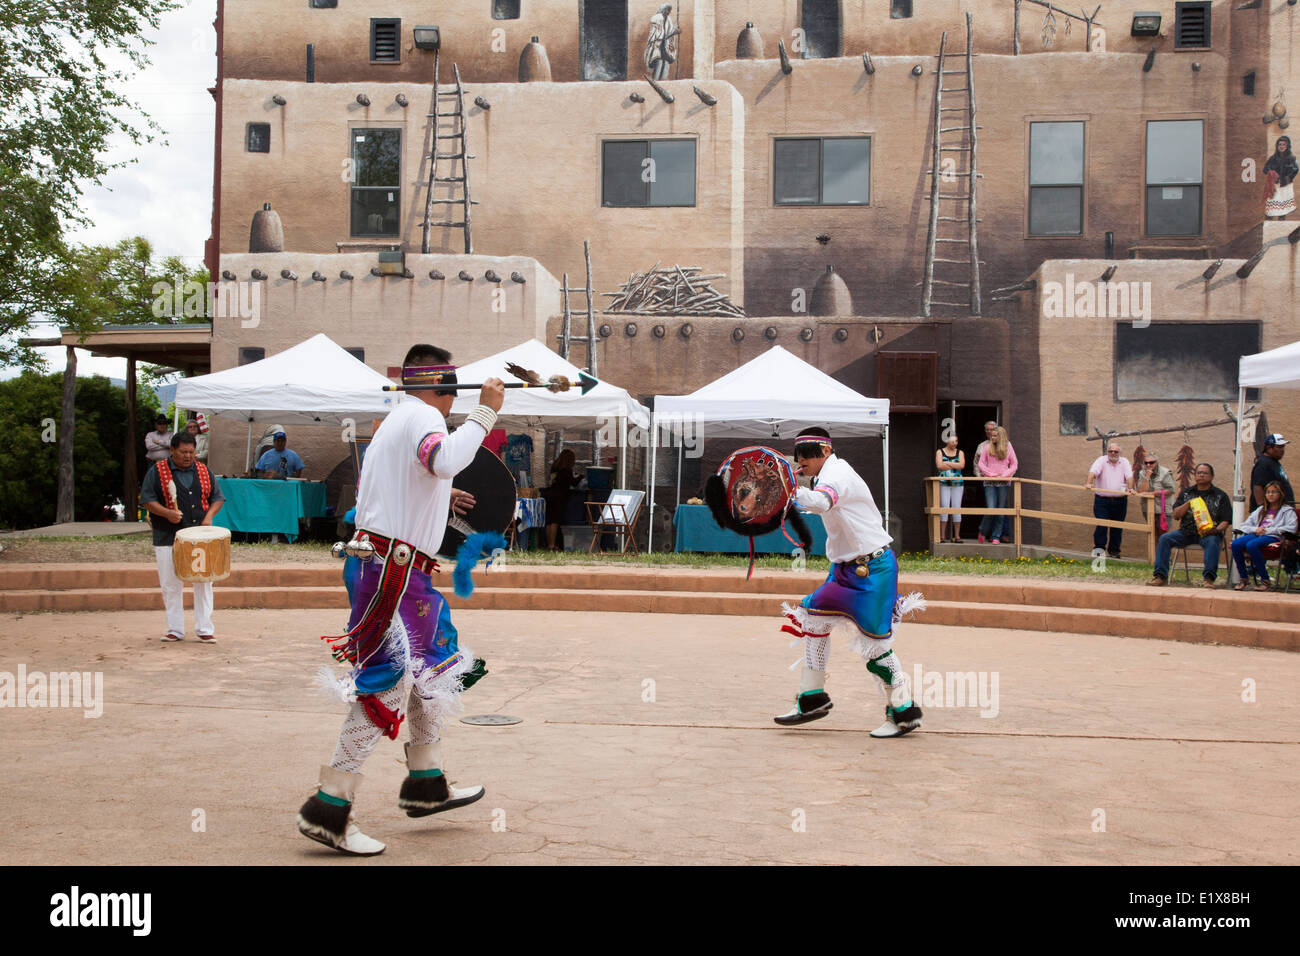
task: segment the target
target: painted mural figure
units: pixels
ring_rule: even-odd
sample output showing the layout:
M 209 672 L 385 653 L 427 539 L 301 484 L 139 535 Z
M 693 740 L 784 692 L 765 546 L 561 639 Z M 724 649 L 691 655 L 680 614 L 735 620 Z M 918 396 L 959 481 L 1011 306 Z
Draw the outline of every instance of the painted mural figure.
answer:
M 1264 167 L 1266 186 L 1265 212 L 1267 218 L 1282 219 L 1295 210 L 1296 206 L 1293 183 L 1300 169 L 1297 159 L 1291 147 L 1291 139 L 1286 136 L 1280 136 L 1276 141 L 1274 154 L 1270 156 Z
M 644 53 L 644 61 L 647 70 L 655 80 L 667 80 L 670 65 L 677 61 L 678 43 L 677 38 L 681 32 L 676 26 L 672 18 L 672 5 L 665 3 L 651 19 L 650 30 Z

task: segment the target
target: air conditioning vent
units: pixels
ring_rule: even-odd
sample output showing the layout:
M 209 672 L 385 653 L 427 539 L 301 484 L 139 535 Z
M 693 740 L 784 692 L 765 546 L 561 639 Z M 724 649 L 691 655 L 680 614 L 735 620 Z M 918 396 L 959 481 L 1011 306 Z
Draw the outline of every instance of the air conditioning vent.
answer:
M 1210 27 L 1210 3 L 1179 3 L 1176 7 L 1175 46 L 1180 49 L 1191 48 L 1209 48 L 1211 44 Z
M 371 61 L 399 61 L 400 19 L 371 19 Z

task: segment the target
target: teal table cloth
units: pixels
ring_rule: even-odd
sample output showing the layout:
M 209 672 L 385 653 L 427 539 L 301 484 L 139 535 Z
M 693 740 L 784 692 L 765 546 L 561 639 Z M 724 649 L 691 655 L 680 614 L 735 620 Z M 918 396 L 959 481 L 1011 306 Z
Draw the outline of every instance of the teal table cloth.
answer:
M 326 510 L 324 482 L 220 478 L 217 483 L 225 498 L 225 505 L 213 520 L 214 524 L 234 531 L 256 533 L 280 533 L 293 542 L 299 534 L 299 519 L 323 516 Z
M 674 517 L 676 534 L 675 551 L 682 552 L 748 553 L 749 547 L 747 538 L 717 525 L 708 507 L 703 505 L 678 505 Z M 754 539 L 755 552 L 790 554 L 795 547 L 779 529 Z M 803 517 L 813 537 L 812 555 L 825 555 L 826 534 L 823 522 L 819 515 L 804 512 Z M 787 524 L 786 529 L 792 539 L 797 540 L 798 536 Z

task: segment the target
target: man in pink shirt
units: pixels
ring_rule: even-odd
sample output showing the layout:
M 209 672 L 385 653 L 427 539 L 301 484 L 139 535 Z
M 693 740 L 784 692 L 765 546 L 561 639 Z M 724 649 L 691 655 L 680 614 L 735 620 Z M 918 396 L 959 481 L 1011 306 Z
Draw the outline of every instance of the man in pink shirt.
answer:
M 1097 458 L 1090 467 L 1086 487 L 1096 491 L 1094 499 L 1094 516 L 1104 520 L 1125 521 L 1128 502 L 1126 495 L 1134 491 L 1132 467 L 1116 442 L 1108 442 L 1106 454 Z M 1098 525 L 1094 532 L 1094 549 L 1104 549 L 1111 558 L 1120 558 L 1122 529 Z

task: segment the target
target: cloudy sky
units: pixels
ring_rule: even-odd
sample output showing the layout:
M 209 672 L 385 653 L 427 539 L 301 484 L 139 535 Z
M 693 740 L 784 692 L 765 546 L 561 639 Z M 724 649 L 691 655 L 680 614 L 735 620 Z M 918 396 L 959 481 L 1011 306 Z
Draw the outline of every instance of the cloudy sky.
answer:
M 140 146 L 120 142 L 109 154 L 110 161 L 136 160 L 108 175 L 103 186 L 86 189 L 83 205 L 92 224 L 71 234 L 74 242 L 106 245 L 137 234 L 149 239 L 158 255 L 180 255 L 193 265 L 201 264 L 204 243 L 210 232 L 213 169 L 214 101 L 206 89 L 215 84 L 216 66 L 214 21 L 217 0 L 183 0 L 184 6 L 162 17 L 159 30 L 151 32 L 150 65 L 123 87 L 128 97 L 163 128 L 166 140 Z M 124 378 L 125 359 L 92 358 L 88 351 L 78 350 L 78 374 L 98 374 Z M 64 362 L 61 348 L 44 349 L 51 372 L 63 369 Z M 52 328 L 35 328 L 36 334 L 53 334 Z M 0 376 L 16 375 L 16 370 L 4 369 Z

